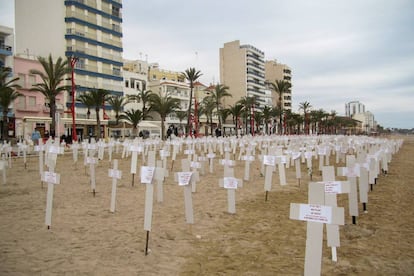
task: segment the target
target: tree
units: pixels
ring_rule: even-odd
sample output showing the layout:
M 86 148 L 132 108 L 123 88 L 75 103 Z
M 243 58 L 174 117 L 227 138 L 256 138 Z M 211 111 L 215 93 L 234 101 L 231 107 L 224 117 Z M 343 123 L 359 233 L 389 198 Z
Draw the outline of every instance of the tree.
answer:
M 224 97 L 232 97 L 232 93 L 231 95 L 228 91 L 229 87 L 221 84 L 217 84 L 211 92 L 210 98 L 211 97 L 216 107 L 217 114 L 220 114 L 221 106 L 221 102 Z M 220 130 L 222 126 L 222 122 L 220 116 L 218 116 L 219 120 L 218 123 L 218 127 Z
M 100 132 L 101 126 L 100 116 L 99 113 L 101 108 L 105 103 L 111 95 L 109 91 L 104 89 L 95 89 L 95 88 L 90 91 L 89 92 L 92 99 L 93 105 L 95 107 L 97 126 L 97 132 L 96 136 L 98 139 L 101 138 L 101 130 Z
M 256 96 L 247 96 L 242 98 L 236 103 L 243 105 L 241 106 L 245 107 L 243 108 L 246 128 L 246 135 L 248 132 L 248 128 L 249 124 L 248 124 L 247 120 L 249 117 L 250 127 L 252 129 L 250 129 L 252 136 L 255 128 L 251 125 L 254 121 L 252 112 L 254 107 L 256 103 Z
M 51 54 L 47 59 L 43 57 L 38 57 L 38 60 L 43 67 L 43 71 L 35 69 L 30 70 L 31 74 L 39 76 L 41 79 L 41 83 L 34 84 L 32 89 L 29 90 L 39 92 L 43 94 L 45 98 L 49 103 L 50 109 L 49 113 L 52 120 L 50 128 L 51 128 L 51 134 L 53 138 L 55 134 L 56 124 L 56 98 L 60 93 L 70 89 L 66 86 L 60 84 L 65 80 L 66 74 L 70 73 L 71 69 L 68 65 L 68 60 L 63 60 L 60 56 L 56 61 L 56 63 L 52 63 L 54 62 Z
M 241 117 L 243 110 L 243 105 L 239 104 L 236 103 L 235 105 L 229 106 L 228 111 L 229 109 L 229 114 L 231 114 L 233 118 L 233 123 L 235 124 L 236 136 L 238 136 L 238 126 L 239 118 Z
M 115 113 L 116 123 L 117 125 L 119 121 L 120 114 L 123 110 L 124 106 L 129 102 L 128 98 L 121 96 L 117 96 L 113 95 L 109 97 L 108 98 L 108 103 L 112 108 Z
M 182 126 L 182 122 L 186 117 L 187 119 L 187 112 L 185 111 L 178 110 L 174 112 L 176 113 L 175 114 L 179 121 L 179 127 L 181 130 Z
M 148 115 L 151 110 L 150 111 L 150 106 L 148 109 L 148 105 L 150 102 L 150 96 L 152 93 L 152 91 L 150 90 L 138 90 L 138 94 L 136 95 L 128 95 L 128 99 L 131 101 L 137 100 L 135 101 L 140 102 L 142 102 L 142 108 L 143 116 L 144 120 L 149 117 Z
M 265 134 L 267 135 L 269 134 L 268 127 L 269 122 L 273 116 L 272 113 L 272 108 L 268 106 L 265 106 L 263 109 L 262 114 L 262 118 L 264 122 L 265 126 Z
M 309 114 L 308 112 L 311 107 L 312 107 L 310 103 L 306 101 L 305 102 L 301 102 L 299 105 L 299 110 L 303 110 L 304 114 L 305 128 L 305 134 L 309 134 Z
M 185 78 L 190 84 L 190 96 L 188 109 L 187 116 L 187 129 L 186 134 L 188 135 L 190 129 L 191 119 L 192 102 L 193 94 L 194 83 L 198 80 L 198 78 L 202 76 L 201 72 L 196 70 L 195 68 L 189 68 L 182 73 L 183 78 Z
M 95 106 L 94 105 L 93 99 L 90 94 L 91 93 L 86 92 L 79 95 L 78 94 L 77 101 L 79 102 L 86 106 L 87 110 L 87 119 L 90 119 L 90 109 Z
M 284 110 L 282 106 L 282 104 L 283 94 L 288 92 L 290 90 L 291 86 L 291 85 L 288 81 L 284 80 L 276 80 L 275 83 L 270 83 L 271 86 L 273 91 L 278 94 L 278 106 L 281 111 L 283 111 Z M 279 120 L 280 128 L 280 134 L 282 134 L 282 118 L 283 112 L 281 112 Z
M 272 107 L 271 112 L 273 119 L 273 121 L 274 125 L 276 123 L 278 133 L 281 133 L 281 124 L 280 126 L 277 119 L 280 119 L 284 114 L 283 108 L 282 110 L 280 107 L 281 106 L 274 106 L 275 107 Z M 273 132 L 274 134 L 276 131 L 276 130 Z
M 263 115 L 262 112 L 258 111 L 257 110 L 254 114 L 254 119 L 256 126 L 256 133 L 259 133 L 259 128 L 262 123 L 263 119 Z
M 10 80 L 6 80 L 11 72 L 11 69 L 6 67 L 0 67 L 0 105 L 2 108 L 3 119 L 2 130 L 1 130 L 3 140 L 8 138 L 8 119 L 7 115 L 9 111 L 9 107 L 18 97 L 23 95 L 14 90 L 21 87 L 15 83 L 20 78 L 13 78 Z
M 138 134 L 138 125 L 140 122 L 140 121 L 144 119 L 143 113 L 141 110 L 131 109 L 130 110 L 126 110 L 124 113 L 119 116 L 119 120 L 124 120 L 131 124 L 133 126 L 134 134 L 136 137 Z
M 159 114 L 161 118 L 161 139 L 165 141 L 165 120 L 167 116 L 171 113 L 175 112 L 179 107 L 180 103 L 179 99 L 175 98 L 173 98 L 167 94 L 168 95 L 162 96 L 158 95 L 160 94 L 155 93 L 151 93 L 149 100 L 151 108 L 151 110 Z
M 216 105 L 213 98 L 211 96 L 207 96 L 202 100 L 201 105 L 202 109 L 204 110 L 204 114 L 205 114 L 207 118 L 207 122 L 210 126 L 210 135 L 213 135 L 213 112 L 216 107 Z

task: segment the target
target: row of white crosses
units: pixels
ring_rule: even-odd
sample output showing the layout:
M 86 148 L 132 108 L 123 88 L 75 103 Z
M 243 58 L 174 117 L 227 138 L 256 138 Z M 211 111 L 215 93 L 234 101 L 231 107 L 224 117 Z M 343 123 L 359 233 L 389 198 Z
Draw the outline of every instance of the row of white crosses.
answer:
M 309 204 L 300 204 L 292 203 L 290 210 L 290 218 L 293 219 L 307 221 L 307 230 L 304 275 L 321 275 L 323 230 L 323 225 L 326 224 L 327 228 L 327 241 L 328 245 L 332 250 L 332 260 L 336 262 L 337 258 L 336 248 L 340 246 L 339 231 L 339 225 L 344 225 L 344 209 L 337 206 L 336 194 L 343 193 L 348 193 L 349 212 L 355 225 L 358 214 L 358 206 L 356 177 L 359 177 L 359 196 L 365 211 L 368 200 L 368 185 L 371 172 L 375 176 L 375 168 L 378 163 L 378 159 L 369 157 L 359 148 L 357 163 L 354 155 L 346 155 L 347 166 L 343 168 L 338 168 L 338 175 L 347 176 L 348 181 L 335 181 L 334 167 L 330 166 L 323 166 L 322 169 L 323 182 L 309 182 Z M 395 152 L 402 143 L 399 142 L 394 145 Z M 374 154 L 381 155 L 381 151 Z M 390 160 L 389 157 L 386 161 Z

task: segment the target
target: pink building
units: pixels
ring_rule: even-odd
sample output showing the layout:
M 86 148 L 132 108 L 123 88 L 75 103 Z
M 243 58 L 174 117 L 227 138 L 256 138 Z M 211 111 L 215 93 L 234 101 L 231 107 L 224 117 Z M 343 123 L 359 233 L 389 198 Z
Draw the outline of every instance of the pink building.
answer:
M 49 113 L 49 109 L 48 105 L 45 101 L 44 95 L 39 92 L 29 91 L 33 84 L 41 82 L 41 79 L 34 75 L 30 74 L 31 69 L 43 70 L 41 65 L 34 56 L 26 58 L 15 56 L 14 59 L 14 75 L 20 78 L 18 82 L 22 88 L 18 90 L 24 96 L 19 98 L 14 102 L 15 124 L 15 136 L 18 138 L 29 138 L 34 129 L 38 129 L 43 137 L 46 130 L 49 131 L 51 120 Z M 64 112 L 64 95 L 62 92 L 56 99 L 58 113 L 56 125 L 56 137 L 64 133 L 64 124 L 60 122 L 59 118 L 63 118 Z

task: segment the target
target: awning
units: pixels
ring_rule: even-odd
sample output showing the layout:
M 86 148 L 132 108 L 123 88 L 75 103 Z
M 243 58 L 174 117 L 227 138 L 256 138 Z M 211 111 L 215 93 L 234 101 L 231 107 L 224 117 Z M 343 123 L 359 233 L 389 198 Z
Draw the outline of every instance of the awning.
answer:
M 97 125 L 97 123 L 96 119 L 82 119 L 76 118 L 75 120 L 75 124 L 78 125 Z M 62 118 L 59 120 L 65 124 L 73 125 L 72 124 L 72 118 Z M 110 120 L 102 120 L 100 121 L 101 125 L 108 125 L 108 121 Z
M 146 129 L 144 128 L 155 128 L 159 129 L 160 127 L 160 126 L 153 123 L 147 122 L 149 121 L 141 121 L 138 125 L 138 127 L 142 129 L 142 128 Z
M 49 123 L 53 120 L 49 117 L 32 117 L 27 116 L 23 117 L 23 122 L 31 122 L 44 123 L 48 122 Z

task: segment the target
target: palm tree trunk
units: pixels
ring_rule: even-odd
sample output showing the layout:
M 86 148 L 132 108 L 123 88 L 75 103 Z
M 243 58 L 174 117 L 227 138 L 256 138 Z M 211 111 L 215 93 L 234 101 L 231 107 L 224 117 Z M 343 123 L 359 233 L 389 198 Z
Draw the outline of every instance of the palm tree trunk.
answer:
M 101 137 L 101 126 L 99 113 L 99 109 L 97 109 L 99 108 L 95 109 L 96 113 L 97 127 L 97 136 L 96 134 L 97 139 L 100 139 Z
M 188 110 L 187 115 L 187 123 L 186 132 L 186 136 L 188 136 L 190 131 L 191 111 L 192 102 L 193 94 L 193 85 L 191 81 L 190 86 L 190 98 Z
M 238 117 L 236 117 L 235 124 L 235 129 L 236 137 L 238 137 Z
M 7 128 L 8 127 L 7 120 L 7 116 L 8 110 L 4 109 L 3 112 L 3 117 L 2 134 L 2 139 L 4 140 L 8 140 L 7 137 L 8 139 Z
M 165 123 L 164 125 L 166 117 L 161 117 L 161 139 L 164 140 L 165 140 L 165 134 L 164 136 L 165 128 Z
M 50 116 L 52 120 L 51 123 L 51 127 L 50 125 L 51 130 L 50 133 L 53 138 L 56 136 L 56 101 L 54 99 L 50 99 Z

